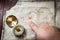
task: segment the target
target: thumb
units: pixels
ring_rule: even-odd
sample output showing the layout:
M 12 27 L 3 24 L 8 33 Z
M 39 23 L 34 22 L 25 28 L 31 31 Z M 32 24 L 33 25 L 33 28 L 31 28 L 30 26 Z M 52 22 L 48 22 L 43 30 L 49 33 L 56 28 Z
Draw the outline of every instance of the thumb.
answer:
M 36 24 L 31 21 L 30 20 L 29 25 L 32 29 L 33 31 L 37 33 L 38 27 Z

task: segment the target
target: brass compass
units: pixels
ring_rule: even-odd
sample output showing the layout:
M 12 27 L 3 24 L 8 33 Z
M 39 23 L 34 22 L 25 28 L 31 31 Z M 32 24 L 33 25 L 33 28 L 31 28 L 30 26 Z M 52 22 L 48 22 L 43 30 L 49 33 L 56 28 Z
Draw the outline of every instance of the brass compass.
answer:
M 11 28 L 16 25 L 18 24 L 18 20 L 17 19 L 14 15 L 11 15 L 7 17 L 6 21 L 7 25 Z

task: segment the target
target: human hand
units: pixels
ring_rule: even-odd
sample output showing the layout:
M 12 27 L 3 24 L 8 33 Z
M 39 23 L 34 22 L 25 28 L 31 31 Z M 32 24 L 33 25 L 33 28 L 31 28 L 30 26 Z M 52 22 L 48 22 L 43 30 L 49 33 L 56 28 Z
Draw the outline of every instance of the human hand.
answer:
M 29 24 L 31 27 L 31 28 L 36 34 L 38 40 L 57 40 L 57 36 L 56 35 L 58 32 L 57 28 L 55 28 L 55 27 L 51 25 L 52 26 L 41 24 L 43 25 L 39 25 L 39 26 L 34 23 L 35 22 L 30 21 Z

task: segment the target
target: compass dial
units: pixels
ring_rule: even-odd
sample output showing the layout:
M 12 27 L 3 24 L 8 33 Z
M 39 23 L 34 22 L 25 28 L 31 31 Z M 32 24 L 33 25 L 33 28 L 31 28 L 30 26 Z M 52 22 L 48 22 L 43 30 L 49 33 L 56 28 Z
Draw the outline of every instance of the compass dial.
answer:
M 6 21 L 7 25 L 11 28 L 16 25 L 17 25 L 18 21 L 16 17 L 12 15 L 11 15 L 7 17 Z

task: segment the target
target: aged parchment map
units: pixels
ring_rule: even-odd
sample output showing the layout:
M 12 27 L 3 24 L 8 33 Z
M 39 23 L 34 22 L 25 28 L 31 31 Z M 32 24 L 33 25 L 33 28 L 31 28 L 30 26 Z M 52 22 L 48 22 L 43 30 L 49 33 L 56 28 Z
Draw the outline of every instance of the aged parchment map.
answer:
M 35 37 L 36 37 L 35 33 L 31 30 L 31 28 L 29 27 L 28 22 L 29 21 L 29 18 L 28 17 L 30 16 L 31 17 L 31 21 L 32 21 L 38 25 L 40 25 L 40 24 L 54 25 L 54 2 L 52 1 L 52 2 L 19 2 L 19 0 L 16 5 L 10 9 L 10 10 L 6 11 L 6 14 L 4 16 L 5 19 L 3 21 L 4 22 L 4 29 L 6 30 L 4 31 L 4 36 L 3 36 L 4 37 L 3 40 L 35 40 L 36 38 Z M 21 28 L 22 31 L 18 30 L 19 27 L 15 31 L 14 30 L 17 26 L 21 26 L 22 24 L 23 28 Z M 19 35 L 21 35 L 23 32 L 25 28 L 25 31 L 26 32 L 25 35 L 23 34 L 24 36 L 21 39 Z M 10 23 L 10 24 L 7 24 Z M 13 23 L 11 24 L 11 23 Z M 14 33 L 16 33 L 14 34 Z M 16 35 L 18 35 L 16 36 Z M 7 20 L 7 21 L 6 21 Z M 12 21 L 13 21 L 13 22 Z M 15 23 L 15 24 L 14 23 Z M 16 31 L 17 30 L 17 31 Z M 18 36 L 18 37 L 17 37 Z

